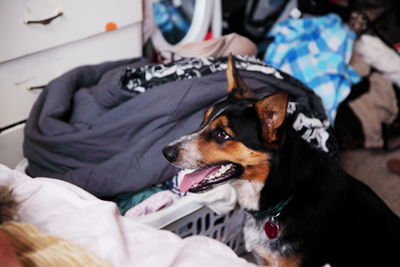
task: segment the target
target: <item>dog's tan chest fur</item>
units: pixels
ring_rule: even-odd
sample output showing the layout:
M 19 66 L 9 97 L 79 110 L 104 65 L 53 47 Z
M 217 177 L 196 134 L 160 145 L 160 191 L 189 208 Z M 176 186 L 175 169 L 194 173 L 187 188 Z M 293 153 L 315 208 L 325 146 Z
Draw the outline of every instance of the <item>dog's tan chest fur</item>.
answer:
M 250 210 L 258 210 L 259 208 L 259 202 L 261 189 L 263 188 L 263 184 L 257 181 L 247 180 L 237 179 L 239 180 L 235 180 L 231 181 L 231 184 L 235 189 L 238 195 L 238 201 L 242 208 Z

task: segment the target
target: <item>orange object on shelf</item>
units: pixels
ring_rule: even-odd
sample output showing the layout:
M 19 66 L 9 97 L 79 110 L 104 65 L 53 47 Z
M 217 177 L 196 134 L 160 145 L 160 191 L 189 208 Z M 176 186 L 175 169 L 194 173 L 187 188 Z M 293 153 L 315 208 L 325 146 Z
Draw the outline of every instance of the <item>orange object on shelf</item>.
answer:
M 107 31 L 111 31 L 117 29 L 117 24 L 112 22 L 108 22 L 105 27 L 106 32 Z

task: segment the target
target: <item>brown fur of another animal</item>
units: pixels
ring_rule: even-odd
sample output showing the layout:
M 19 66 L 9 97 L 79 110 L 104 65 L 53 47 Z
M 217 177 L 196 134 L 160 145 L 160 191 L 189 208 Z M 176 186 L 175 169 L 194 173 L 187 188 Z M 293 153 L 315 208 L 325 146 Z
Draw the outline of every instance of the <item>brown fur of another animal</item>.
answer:
M 15 219 L 16 213 L 17 213 L 18 203 L 15 198 L 12 191 L 9 187 L 5 186 L 0 186 L 0 224 Z

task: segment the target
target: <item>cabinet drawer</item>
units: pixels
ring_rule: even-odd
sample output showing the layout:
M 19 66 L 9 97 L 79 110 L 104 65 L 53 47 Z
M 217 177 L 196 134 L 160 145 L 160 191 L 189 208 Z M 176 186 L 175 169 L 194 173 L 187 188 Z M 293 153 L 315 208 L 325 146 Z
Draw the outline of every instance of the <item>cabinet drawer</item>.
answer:
M 142 13 L 141 0 L 28 0 L 13 0 L 11 1 L 0 1 L 0 36 L 2 36 L 2 41 L 0 45 L 0 62 L 2 62 L 71 42 L 101 33 L 106 31 L 106 24 L 113 23 L 119 28 L 138 22 L 142 20 Z M 23 21 L 34 21 L 46 19 L 55 16 L 59 11 L 63 14 L 45 25 L 41 24 L 27 24 Z
M 34 102 L 41 91 L 39 90 L 28 91 L 27 88 L 46 84 L 53 79 L 74 67 L 89 64 L 97 64 L 106 61 L 137 57 L 141 56 L 142 49 L 141 38 L 141 23 L 136 23 L 117 30 L 93 36 L 80 41 L 61 46 L 0 64 L 0 128 L 19 121 L 26 119 Z
M 14 168 L 17 164 L 17 163 L 23 159 L 23 133 L 24 125 L 22 124 L 0 133 L 0 163 L 6 165 L 11 168 Z

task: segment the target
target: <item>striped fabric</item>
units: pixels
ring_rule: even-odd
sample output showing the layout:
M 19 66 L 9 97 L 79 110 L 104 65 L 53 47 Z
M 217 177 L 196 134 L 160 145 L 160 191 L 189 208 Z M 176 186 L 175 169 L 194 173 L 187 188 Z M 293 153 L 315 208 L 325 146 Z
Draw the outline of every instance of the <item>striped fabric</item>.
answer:
M 329 14 L 325 16 L 312 18 L 294 19 L 288 19 L 277 24 L 269 33 L 269 37 L 274 37 L 273 41 L 268 47 L 264 59 L 266 63 L 274 67 L 290 74 L 300 80 L 313 90 L 316 94 L 320 96 L 331 122 L 333 122 L 335 117 L 338 106 L 347 96 L 350 92 L 351 85 L 360 81 L 360 77 L 348 64 L 350 59 L 355 38 L 355 34 L 342 24 L 341 19 L 335 14 Z

